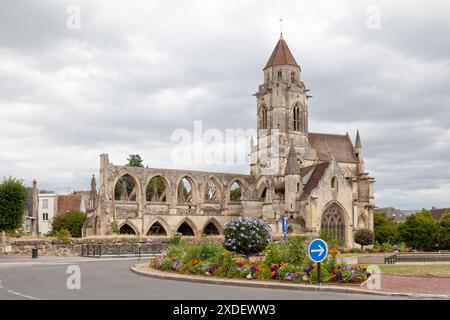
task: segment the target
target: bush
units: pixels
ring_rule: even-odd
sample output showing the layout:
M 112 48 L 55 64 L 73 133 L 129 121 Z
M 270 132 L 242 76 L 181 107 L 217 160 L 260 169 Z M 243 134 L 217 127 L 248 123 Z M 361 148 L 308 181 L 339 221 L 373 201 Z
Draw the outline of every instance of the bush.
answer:
M 60 240 L 61 240 L 65 243 L 70 243 L 71 234 L 67 229 L 64 229 L 54 232 L 55 237 L 56 237 Z
M 112 222 L 110 226 L 111 226 L 111 230 L 113 234 L 118 235 L 120 234 L 120 230 L 116 221 Z
M 241 217 L 229 222 L 225 223 L 224 228 L 224 247 L 228 250 L 247 255 L 254 253 L 258 253 L 264 250 L 271 239 L 270 230 L 267 224 L 260 220 L 249 217 Z
M 363 252 L 363 247 L 366 245 L 372 245 L 374 242 L 374 234 L 371 230 L 367 229 L 358 229 L 354 234 L 354 240 L 357 244 L 361 245 L 361 252 Z
M 71 211 L 58 215 L 53 218 L 52 225 L 52 230 L 50 234 L 56 236 L 56 232 L 64 230 L 64 229 L 70 232 L 73 237 L 82 237 L 82 228 L 84 223 L 86 219 L 86 214 L 79 211 L 71 210 Z

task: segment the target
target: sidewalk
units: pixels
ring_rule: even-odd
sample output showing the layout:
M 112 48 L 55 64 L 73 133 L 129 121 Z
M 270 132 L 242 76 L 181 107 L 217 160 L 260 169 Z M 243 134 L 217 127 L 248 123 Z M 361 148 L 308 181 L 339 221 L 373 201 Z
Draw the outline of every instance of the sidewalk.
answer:
M 415 294 L 425 294 L 450 295 L 450 278 L 427 277 L 423 277 L 403 275 L 398 275 L 382 274 L 381 281 L 381 289 L 376 291 L 385 292 L 412 293 Z

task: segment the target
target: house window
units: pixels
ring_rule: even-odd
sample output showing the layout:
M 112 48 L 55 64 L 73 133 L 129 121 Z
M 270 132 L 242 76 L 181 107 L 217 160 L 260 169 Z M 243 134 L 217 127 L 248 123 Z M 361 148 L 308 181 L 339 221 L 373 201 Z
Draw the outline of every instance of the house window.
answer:
M 293 70 L 291 73 L 291 82 L 294 83 L 295 81 L 295 73 Z
M 278 79 L 280 80 L 282 77 L 282 71 L 278 71 Z
M 48 213 L 43 213 L 43 221 L 48 221 Z
M 48 209 L 48 199 L 43 199 L 43 201 L 42 206 L 43 204 L 42 208 L 44 209 Z

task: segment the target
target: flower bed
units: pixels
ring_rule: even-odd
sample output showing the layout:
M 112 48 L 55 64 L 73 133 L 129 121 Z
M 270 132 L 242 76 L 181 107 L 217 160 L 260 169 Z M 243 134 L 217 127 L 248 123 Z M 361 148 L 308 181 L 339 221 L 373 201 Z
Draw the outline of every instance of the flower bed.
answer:
M 150 263 L 151 267 L 165 271 L 173 271 L 185 274 L 201 275 L 232 278 L 259 279 L 268 280 L 268 279 L 291 282 L 313 283 L 317 282 L 317 264 L 311 262 L 306 255 L 306 244 L 304 239 L 292 238 L 286 243 L 271 243 L 263 253 L 261 260 L 251 262 L 246 256 L 228 251 L 221 244 L 204 242 L 194 245 L 187 245 L 182 241 L 172 245 L 164 256 L 153 258 Z M 331 249 L 327 258 L 321 264 L 321 278 L 323 282 L 338 283 L 360 283 L 364 281 L 370 276 L 365 265 L 348 265 L 344 263 L 338 263 L 336 257 L 338 250 Z

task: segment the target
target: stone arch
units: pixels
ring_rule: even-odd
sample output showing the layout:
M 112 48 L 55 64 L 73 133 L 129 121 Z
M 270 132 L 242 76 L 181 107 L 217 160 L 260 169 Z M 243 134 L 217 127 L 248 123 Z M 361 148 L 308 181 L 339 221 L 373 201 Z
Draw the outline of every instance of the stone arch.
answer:
M 367 227 L 367 220 L 368 220 L 366 215 L 365 212 L 361 211 L 358 217 L 357 225 L 358 229 L 368 228 Z
M 122 234 L 131 234 L 138 235 L 137 229 L 135 227 L 131 222 L 127 221 L 123 223 L 122 223 L 119 228 L 119 233 Z
M 150 175 L 147 179 L 145 184 L 146 188 L 145 194 L 145 198 L 147 202 L 169 202 L 171 198 L 171 192 L 170 194 L 171 187 L 170 180 L 162 174 L 158 173 L 156 174 Z M 156 190 L 154 189 L 156 185 Z
M 196 179 L 192 176 L 188 174 L 185 174 L 178 179 L 176 186 L 176 203 L 181 204 L 188 204 L 195 205 L 196 203 L 197 196 L 198 192 L 198 185 Z M 191 189 L 189 191 L 187 190 L 186 189 L 187 193 L 183 191 L 183 185 L 182 187 L 183 181 L 185 178 L 189 183 Z
M 220 224 L 216 219 L 212 218 L 206 222 L 202 229 L 202 233 L 204 233 L 208 235 L 218 235 L 222 233 L 222 228 Z M 212 232 L 210 231 L 215 231 L 211 228 L 209 228 L 210 226 L 214 227 L 217 232 L 217 233 Z
M 345 209 L 336 201 L 332 201 L 324 208 L 321 219 L 321 231 L 326 231 L 332 239 L 345 245 L 347 238 L 346 232 L 348 223 Z
M 178 224 L 175 230 L 176 230 L 177 234 L 179 232 L 183 233 L 183 227 L 187 226 L 191 229 L 193 237 L 194 236 L 198 236 L 198 229 L 197 229 L 195 224 L 188 218 L 183 218 Z M 181 227 L 182 229 L 180 229 Z
M 227 188 L 227 202 L 241 202 L 242 198 L 244 194 L 247 189 L 247 185 L 244 180 L 238 177 L 232 179 Z M 237 189 L 233 189 L 236 183 L 238 185 L 240 190 L 239 195 L 237 193 L 233 195 L 232 196 L 232 191 Z M 238 198 L 239 196 L 239 200 L 235 200 Z
M 147 229 L 146 235 L 151 235 L 152 227 L 156 224 L 158 224 L 164 229 L 165 235 L 170 236 L 171 236 L 171 229 L 167 222 L 163 219 L 159 217 L 153 219 L 149 226 L 148 231 Z
M 141 197 L 141 189 L 140 180 L 134 174 L 129 172 L 125 172 L 119 176 L 114 180 L 112 193 L 115 201 L 132 201 L 139 202 Z
M 260 200 L 265 201 L 267 194 L 268 190 L 267 183 L 265 178 L 263 178 L 259 180 L 259 181 L 256 185 L 257 191 L 257 195 Z
M 203 199 L 205 202 L 214 203 L 220 203 L 222 198 L 222 190 L 220 182 L 219 184 L 219 180 L 216 176 L 212 175 L 206 179 L 206 180 L 203 186 L 202 191 Z

